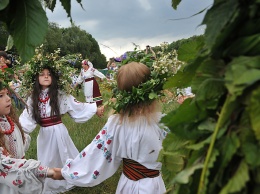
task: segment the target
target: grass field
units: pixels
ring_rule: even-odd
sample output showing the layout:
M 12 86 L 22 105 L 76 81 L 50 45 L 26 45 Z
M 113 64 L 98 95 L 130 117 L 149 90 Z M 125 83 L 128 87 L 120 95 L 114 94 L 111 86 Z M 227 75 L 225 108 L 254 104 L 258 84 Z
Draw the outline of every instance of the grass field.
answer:
M 88 145 L 104 125 L 107 119 L 109 110 L 107 108 L 105 115 L 101 118 L 95 115 L 95 116 L 85 123 L 80 124 L 73 121 L 67 114 L 62 117 L 63 122 L 68 129 L 70 135 L 74 143 L 78 149 L 80 151 Z M 118 181 L 120 177 L 121 173 L 121 166 L 116 173 L 111 177 L 102 183 L 97 186 L 93 187 L 83 188 L 76 187 L 76 188 L 70 191 L 66 192 L 66 194 L 111 194 L 115 193 Z M 38 127 L 30 134 L 32 139 L 30 147 L 26 154 L 26 159 L 30 158 L 37 159 L 36 154 L 36 139 L 39 131 L 39 127 Z M 173 101 L 169 103 L 163 103 L 163 112 L 166 113 L 177 107 L 177 102 Z M 111 96 L 111 92 L 103 89 L 102 93 L 104 101 L 108 100 Z M 74 95 L 79 101 L 84 101 L 84 97 L 81 91 L 78 96 Z

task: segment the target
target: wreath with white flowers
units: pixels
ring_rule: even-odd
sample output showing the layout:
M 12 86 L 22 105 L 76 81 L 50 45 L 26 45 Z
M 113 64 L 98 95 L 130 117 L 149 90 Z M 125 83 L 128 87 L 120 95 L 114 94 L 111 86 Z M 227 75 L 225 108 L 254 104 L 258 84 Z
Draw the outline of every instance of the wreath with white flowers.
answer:
M 65 57 L 61 57 L 59 56 L 60 52 L 60 49 L 55 50 L 54 53 L 46 54 L 44 54 L 43 45 L 42 45 L 36 49 L 33 58 L 24 65 L 24 69 L 26 70 L 23 76 L 23 80 L 22 84 L 21 93 L 25 96 L 29 94 L 32 90 L 33 86 L 35 83 L 36 75 L 40 73 L 44 68 L 50 68 L 54 73 L 57 78 L 58 76 L 58 88 L 64 92 L 69 94 L 73 92 L 73 90 L 71 86 L 72 82 L 71 75 L 75 73 L 77 69 L 74 68 L 70 66 L 70 61 Z M 77 56 L 78 60 L 81 60 L 81 56 L 80 54 Z
M 168 78 L 173 76 L 177 71 L 183 63 L 177 59 L 177 54 L 176 50 L 165 54 L 164 51 L 167 47 L 167 42 L 161 45 L 162 52 L 158 53 L 161 57 L 154 60 L 149 54 L 145 55 L 143 51 L 136 51 L 132 52 L 128 58 L 123 61 L 122 65 L 126 64 L 133 61 L 139 62 L 144 64 L 149 67 L 151 72 L 150 76 L 147 81 L 138 85 L 138 87 L 132 87 L 132 90 L 128 92 L 124 90 L 118 90 L 116 82 L 110 83 L 112 87 L 116 101 L 112 103 L 113 109 L 117 112 L 121 112 L 119 111 L 124 110 L 129 106 L 143 102 L 148 103 L 163 96 L 163 87 L 164 83 L 168 80 Z

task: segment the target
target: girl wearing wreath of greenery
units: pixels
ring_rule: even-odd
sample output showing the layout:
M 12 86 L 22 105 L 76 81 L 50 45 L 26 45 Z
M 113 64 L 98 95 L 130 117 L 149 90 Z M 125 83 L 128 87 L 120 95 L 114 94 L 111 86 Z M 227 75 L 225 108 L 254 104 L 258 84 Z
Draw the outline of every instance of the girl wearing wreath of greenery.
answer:
M 55 57 L 47 59 L 43 58 L 41 63 L 31 64 L 31 69 L 38 69 L 31 72 L 30 76 L 31 80 L 35 80 L 32 84 L 32 92 L 27 101 L 28 109 L 24 110 L 19 119 L 23 129 L 27 133 L 31 133 L 35 128 L 38 123 L 40 126 L 40 130 L 37 139 L 37 158 L 45 165 L 52 167 L 62 167 L 67 159 L 76 157 L 79 152 L 78 151 L 71 138 L 68 133 L 66 126 L 62 123 L 61 116 L 68 113 L 75 122 L 82 123 L 87 121 L 95 115 L 102 116 L 104 107 L 97 108 L 96 104 L 82 103 L 78 101 L 71 95 L 62 90 L 60 83 L 65 81 L 59 76 L 62 76 L 59 63 L 51 59 L 56 59 Z M 46 179 L 45 181 L 43 193 L 60 193 L 71 189 L 72 185 L 67 183 L 65 180 L 56 180 Z M 24 79 L 26 80 L 26 74 Z
M 3 79 L 4 76 L 0 73 L 0 139 L 0 194 L 16 194 L 20 193 L 33 194 L 38 194 L 42 193 L 43 188 L 43 184 L 46 177 L 55 178 L 56 174 L 60 172 L 41 164 L 41 162 L 32 159 L 28 160 L 24 159 L 25 152 L 28 148 L 30 144 L 30 136 L 24 133 L 13 108 L 10 96 L 10 92 L 8 86 L 8 81 Z
M 117 187 L 116 193 L 161 194 L 165 193 L 166 189 L 160 172 L 162 164 L 157 161 L 158 155 L 162 147 L 162 142 L 168 132 L 160 128 L 159 121 L 163 115 L 160 110 L 159 102 L 156 100 L 144 99 L 139 101 L 133 101 L 119 110 L 117 114 L 111 115 L 105 125 L 90 144 L 75 158 L 67 160 L 66 165 L 61 169 L 62 175 L 70 184 L 83 187 L 91 187 L 99 184 L 114 174 L 123 162 L 123 171 Z M 128 97 L 131 98 L 133 88 L 137 89 L 140 85 L 150 82 L 150 69 L 144 64 L 135 62 L 131 62 L 119 68 L 117 76 L 117 86 L 119 91 L 128 93 Z M 123 99 L 117 98 L 117 103 L 119 104 L 126 100 L 127 96 Z

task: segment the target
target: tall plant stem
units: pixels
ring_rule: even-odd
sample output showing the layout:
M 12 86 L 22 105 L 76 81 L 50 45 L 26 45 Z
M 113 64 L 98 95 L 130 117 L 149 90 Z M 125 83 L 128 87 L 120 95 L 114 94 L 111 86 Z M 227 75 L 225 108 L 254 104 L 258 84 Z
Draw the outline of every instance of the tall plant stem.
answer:
M 199 187 L 198 190 L 197 194 L 202 194 L 205 186 L 205 181 L 206 173 L 208 169 L 209 162 L 213 149 L 219 130 L 223 125 L 224 124 L 231 113 L 234 107 L 234 103 L 231 103 L 230 96 L 228 96 L 223 106 L 217 123 L 212 137 L 208 151 L 206 157 L 203 167 L 201 176 L 200 177 Z

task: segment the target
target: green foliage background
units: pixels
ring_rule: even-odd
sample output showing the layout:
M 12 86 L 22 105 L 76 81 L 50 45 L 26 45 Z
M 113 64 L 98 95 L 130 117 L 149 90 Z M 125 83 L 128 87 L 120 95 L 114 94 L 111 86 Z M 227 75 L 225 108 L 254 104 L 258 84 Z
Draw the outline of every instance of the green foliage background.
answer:
M 179 59 L 187 63 L 186 67 L 169 80 L 165 88 L 191 86 L 196 98 L 185 100 L 180 107 L 166 115 L 162 120 L 172 131 L 164 143 L 164 149 L 161 153 L 161 160 L 164 166 L 165 178 L 169 188 L 168 193 L 183 194 L 207 194 L 225 194 L 229 193 L 254 194 L 260 193 L 260 162 L 259 158 L 260 142 L 260 54 L 260 0 L 215 0 L 213 5 L 207 12 L 203 21 L 206 26 L 205 38 L 190 42 L 181 46 L 178 51 Z M 171 1 L 175 9 L 181 1 L 173 1 Z

